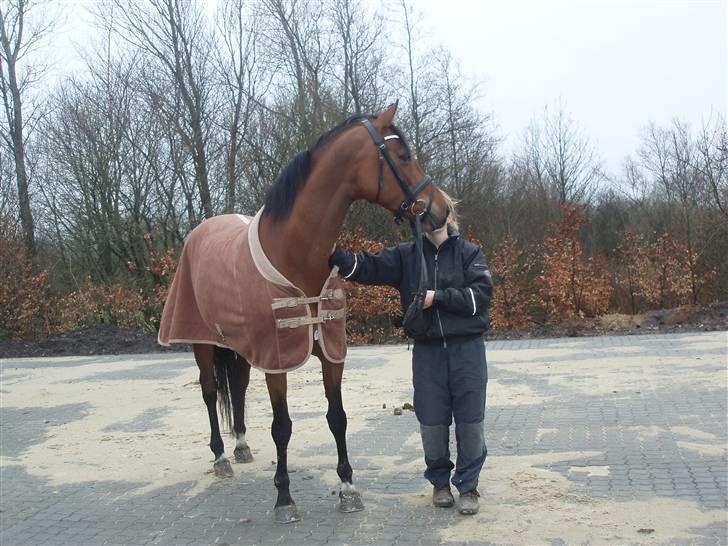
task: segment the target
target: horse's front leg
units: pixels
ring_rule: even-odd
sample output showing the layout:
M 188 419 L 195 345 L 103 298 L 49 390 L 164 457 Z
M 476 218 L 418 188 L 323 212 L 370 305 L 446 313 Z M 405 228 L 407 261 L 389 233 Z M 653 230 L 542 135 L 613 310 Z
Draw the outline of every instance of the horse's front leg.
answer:
M 278 491 L 278 495 L 274 509 L 274 520 L 279 523 L 292 523 L 301 519 L 296 506 L 290 494 L 289 487 L 290 483 L 287 465 L 287 448 L 292 432 L 292 426 L 287 405 L 287 377 L 285 373 L 265 375 L 273 412 L 273 420 L 271 428 L 271 432 L 277 451 L 277 464 L 274 483 Z
M 363 510 L 364 506 L 360 494 L 353 486 L 352 469 L 348 459 L 346 439 L 347 417 L 343 405 L 341 387 L 344 363 L 332 363 L 327 360 L 319 349 L 316 353 L 322 364 L 323 379 L 326 397 L 328 401 L 327 422 L 336 442 L 338 458 L 337 473 L 341 481 L 341 487 L 339 495 L 338 509 L 343 512 L 354 512 Z

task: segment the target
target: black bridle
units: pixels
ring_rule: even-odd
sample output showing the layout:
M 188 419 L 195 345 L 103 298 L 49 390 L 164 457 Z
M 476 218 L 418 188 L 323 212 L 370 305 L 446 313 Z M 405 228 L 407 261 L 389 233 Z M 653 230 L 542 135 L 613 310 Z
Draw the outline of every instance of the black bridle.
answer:
M 395 222 L 399 225 L 403 220 L 403 214 L 409 209 L 418 221 L 426 215 L 430 220 L 431 226 L 435 226 L 431 212 L 431 208 L 436 185 L 427 174 L 420 183 L 413 189 L 408 186 L 386 147 L 386 140 L 399 139 L 398 135 L 390 135 L 382 138 L 368 119 L 360 121 L 368 131 L 378 149 L 379 165 L 379 172 L 377 184 L 377 192 L 373 202 L 378 204 L 383 182 L 383 170 L 385 160 L 395 177 L 405 197 L 394 216 Z M 426 207 L 420 211 L 416 211 L 414 207 L 416 203 L 425 201 L 416 197 L 429 185 L 430 191 Z

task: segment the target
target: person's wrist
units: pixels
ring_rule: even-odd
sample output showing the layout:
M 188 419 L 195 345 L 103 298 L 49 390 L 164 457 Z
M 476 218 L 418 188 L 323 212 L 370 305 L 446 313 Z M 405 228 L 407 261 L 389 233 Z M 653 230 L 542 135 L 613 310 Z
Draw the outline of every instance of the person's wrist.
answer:
M 329 267 L 332 268 L 338 266 L 340 275 L 349 276 L 354 270 L 356 263 L 355 255 L 337 246 L 329 258 Z

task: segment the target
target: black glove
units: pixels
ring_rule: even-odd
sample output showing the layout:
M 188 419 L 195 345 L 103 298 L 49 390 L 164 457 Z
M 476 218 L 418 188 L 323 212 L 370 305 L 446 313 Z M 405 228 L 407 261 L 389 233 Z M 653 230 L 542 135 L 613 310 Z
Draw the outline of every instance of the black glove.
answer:
M 407 336 L 415 339 L 425 337 L 430 328 L 432 321 L 432 313 L 424 308 L 427 290 L 415 294 L 413 299 L 405 313 L 402 326 L 404 331 Z
M 343 276 L 347 276 L 352 273 L 355 265 L 355 257 L 352 252 L 342 248 L 337 245 L 329 258 L 328 264 L 331 269 L 335 266 L 339 266 L 339 271 Z

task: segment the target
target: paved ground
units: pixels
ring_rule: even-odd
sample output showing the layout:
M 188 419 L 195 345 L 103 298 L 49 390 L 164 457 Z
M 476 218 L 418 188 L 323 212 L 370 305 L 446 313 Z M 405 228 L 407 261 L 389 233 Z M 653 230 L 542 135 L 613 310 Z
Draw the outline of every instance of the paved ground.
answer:
M 335 512 L 335 449 L 326 425 L 319 368 L 312 362 L 289 377 L 289 401 L 295 428 L 289 455 L 293 494 L 305 519 L 291 527 L 272 524 L 274 448 L 269 435 L 270 413 L 261 374 L 253 376 L 248 404 L 249 438 L 256 460 L 248 465 L 235 465 L 236 477 L 220 481 L 210 474 L 206 416 L 195 380 L 196 370 L 190 355 L 0 360 L 0 544 L 424 544 L 439 543 L 582 544 L 728 544 L 728 420 L 725 407 L 728 390 L 727 333 L 717 333 L 496 342 L 488 343 L 489 374 L 486 437 L 490 454 L 481 478 L 481 514 L 470 518 L 429 506 L 429 489 L 421 476 L 421 452 L 414 413 L 393 416 L 392 407 L 410 400 L 409 354 L 404 346 L 351 349 L 344 392 L 349 419 L 349 447 L 356 480 L 367 506 L 364 512 L 346 515 Z

